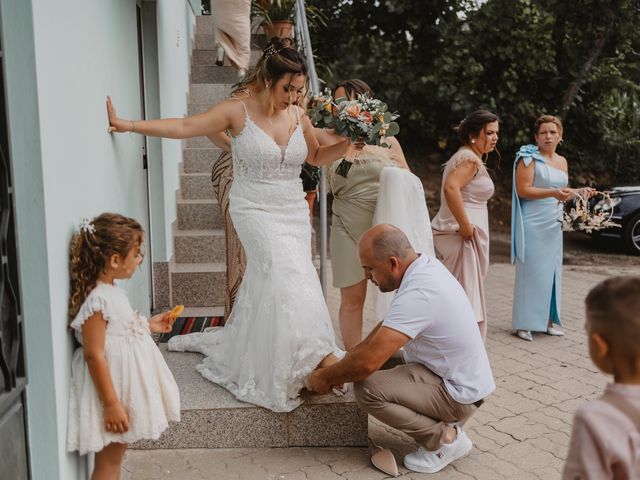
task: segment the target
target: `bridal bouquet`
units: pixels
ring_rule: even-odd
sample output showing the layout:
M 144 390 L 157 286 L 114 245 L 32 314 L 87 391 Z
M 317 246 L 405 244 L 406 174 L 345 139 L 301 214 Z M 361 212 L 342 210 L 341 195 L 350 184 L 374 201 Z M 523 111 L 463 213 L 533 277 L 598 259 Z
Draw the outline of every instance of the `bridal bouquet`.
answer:
M 390 147 L 384 141 L 385 137 L 396 136 L 400 129 L 396 121 L 398 115 L 388 111 L 387 105 L 381 101 L 364 94 L 358 96 L 357 100 L 342 100 L 337 105 L 337 113 L 333 127 L 338 135 L 348 137 L 354 142 L 362 138 L 366 144 Z
M 313 95 L 310 99 L 307 110 L 310 118 L 314 126 L 318 128 L 334 128 L 335 118 L 333 115 L 333 108 L 335 105 L 331 94 L 329 90 L 325 89 L 321 94 Z
M 596 211 L 590 207 L 587 197 L 578 194 L 573 207 L 563 211 L 561 222 L 563 227 L 563 231 L 582 231 L 589 234 L 593 232 L 612 227 L 620 227 L 620 225 L 612 221 L 613 209 L 606 212 L 601 209 Z M 609 201 L 611 196 L 606 192 L 596 192 L 596 195 L 602 196 L 605 202 Z

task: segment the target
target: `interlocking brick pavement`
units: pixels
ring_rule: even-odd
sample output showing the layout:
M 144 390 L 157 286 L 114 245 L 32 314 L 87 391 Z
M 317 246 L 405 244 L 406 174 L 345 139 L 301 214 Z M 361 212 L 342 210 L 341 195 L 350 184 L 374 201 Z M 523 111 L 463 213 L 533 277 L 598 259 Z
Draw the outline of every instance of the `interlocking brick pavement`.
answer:
M 492 264 L 489 270 L 486 287 L 489 322 L 487 345 L 497 387 L 496 391 L 467 423 L 465 428 L 475 447 L 470 455 L 434 475 L 415 474 L 400 466 L 401 479 L 475 479 L 479 480 L 516 479 L 520 480 L 537 479 L 552 480 L 560 477 L 570 437 L 572 417 L 577 407 L 601 393 L 608 379 L 596 370 L 588 358 L 584 328 L 584 298 L 591 287 L 611 275 L 624 274 L 640 275 L 640 267 L 592 267 L 564 266 L 562 315 L 566 336 L 559 338 L 537 333 L 533 342 L 524 342 L 513 335 L 510 329 L 514 268 L 506 264 Z M 204 479 L 239 480 L 281 479 L 286 480 L 376 480 L 388 477 L 371 467 L 366 448 L 287 448 L 283 449 L 242 449 L 147 451 L 129 451 L 126 456 L 122 478 L 126 480 L 165 479 L 196 480 Z M 409 437 L 371 419 L 369 431 L 372 442 L 392 449 L 401 465 L 402 456 L 416 448 Z M 339 292 L 331 288 L 328 300 L 333 319 L 337 319 Z M 369 301 L 365 316 L 368 331 L 376 323 Z

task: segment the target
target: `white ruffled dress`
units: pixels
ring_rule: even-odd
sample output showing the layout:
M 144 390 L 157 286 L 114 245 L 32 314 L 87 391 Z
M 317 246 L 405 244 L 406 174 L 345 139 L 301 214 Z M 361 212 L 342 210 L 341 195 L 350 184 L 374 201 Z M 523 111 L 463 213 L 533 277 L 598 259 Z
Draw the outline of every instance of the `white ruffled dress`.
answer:
M 131 443 L 143 439 L 158 439 L 171 421 L 180 421 L 180 400 L 178 387 L 160 351 L 151 337 L 147 319 L 132 308 L 124 291 L 114 285 L 99 283 L 89 294 L 71 325 L 78 340 L 82 345 L 82 326 L 87 319 L 97 312 L 101 312 L 107 323 L 104 352 L 116 394 L 129 414 L 129 430 L 124 433 L 111 433 L 104 430 L 103 407 L 85 361 L 83 348 L 78 348 L 74 353 L 72 364 L 72 375 L 69 402 L 67 444 L 67 451 L 77 451 L 81 454 L 100 451 L 110 443 Z

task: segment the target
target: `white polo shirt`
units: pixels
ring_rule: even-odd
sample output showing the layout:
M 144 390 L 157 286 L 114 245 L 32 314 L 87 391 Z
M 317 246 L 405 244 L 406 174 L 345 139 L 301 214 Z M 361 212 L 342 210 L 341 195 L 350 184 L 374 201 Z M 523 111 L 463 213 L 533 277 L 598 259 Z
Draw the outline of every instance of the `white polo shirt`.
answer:
M 404 346 L 404 360 L 408 363 L 420 363 L 442 378 L 445 386 L 451 397 L 461 404 L 470 404 L 484 398 L 495 390 L 495 384 L 486 352 L 473 311 L 465 292 L 459 283 L 439 260 L 422 254 L 407 269 L 382 325 L 407 335 L 412 339 Z

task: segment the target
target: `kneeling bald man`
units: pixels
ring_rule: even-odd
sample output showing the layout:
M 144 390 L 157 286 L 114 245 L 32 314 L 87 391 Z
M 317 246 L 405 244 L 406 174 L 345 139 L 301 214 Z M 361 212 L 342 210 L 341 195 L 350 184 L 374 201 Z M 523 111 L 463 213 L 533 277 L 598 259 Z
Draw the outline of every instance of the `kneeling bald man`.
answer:
M 382 422 L 411 436 L 419 446 L 418 450 L 404 457 L 404 465 L 410 470 L 425 473 L 435 473 L 472 450 L 472 443 L 460 426 L 473 415 L 489 394 L 496 389 L 486 352 L 471 305 L 461 285 L 436 258 L 416 253 L 403 232 L 392 225 L 381 224 L 373 227 L 363 234 L 358 245 L 360 260 L 366 276 L 383 292 L 398 290 L 386 316 L 363 341 L 345 355 L 341 361 L 329 367 L 316 370 L 310 379 L 311 388 L 318 393 L 326 393 L 334 386 L 354 381 L 356 398 L 361 408 Z

